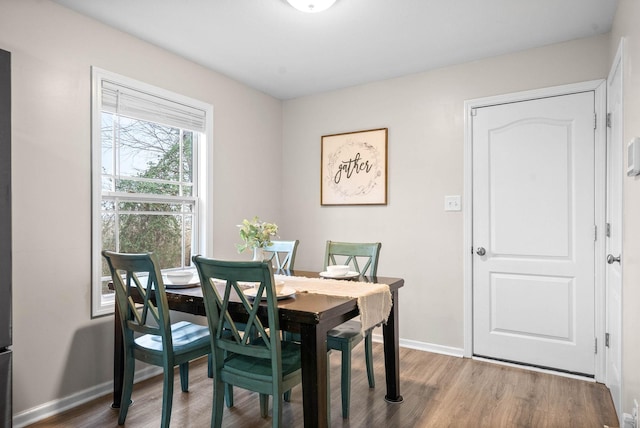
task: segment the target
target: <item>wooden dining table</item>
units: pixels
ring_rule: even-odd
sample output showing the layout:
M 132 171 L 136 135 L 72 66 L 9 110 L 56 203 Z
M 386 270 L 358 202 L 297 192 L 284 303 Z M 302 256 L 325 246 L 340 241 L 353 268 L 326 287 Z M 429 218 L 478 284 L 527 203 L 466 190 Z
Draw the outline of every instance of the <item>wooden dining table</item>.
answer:
M 326 427 L 330 425 L 327 415 L 328 402 L 327 397 L 327 332 L 336 326 L 358 315 L 359 311 L 356 298 L 342 297 L 311 293 L 296 293 L 294 297 L 278 300 L 279 322 L 282 330 L 300 334 L 302 353 L 301 357 L 302 371 L 303 409 L 304 427 Z M 392 306 L 386 324 L 382 324 L 386 389 L 385 400 L 392 403 L 400 403 L 403 399 L 400 393 L 398 319 L 398 290 L 405 284 L 402 278 L 382 277 L 361 277 L 353 280 L 386 284 L 389 286 L 392 298 Z M 166 293 L 170 309 L 195 315 L 206 316 L 201 287 L 193 288 L 167 289 Z M 113 408 L 119 408 L 120 404 L 124 372 L 124 354 L 120 315 L 116 306 L 114 329 L 114 367 Z M 280 270 L 275 273 L 299 277 L 318 278 L 318 272 Z M 229 310 L 232 317 L 244 315 L 240 302 L 236 305 L 230 305 Z

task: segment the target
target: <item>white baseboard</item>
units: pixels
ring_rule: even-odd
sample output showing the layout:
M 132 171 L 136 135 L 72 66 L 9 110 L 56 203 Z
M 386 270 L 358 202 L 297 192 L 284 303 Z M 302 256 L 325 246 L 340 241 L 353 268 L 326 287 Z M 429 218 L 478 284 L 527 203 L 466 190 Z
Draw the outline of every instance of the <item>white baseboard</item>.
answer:
M 21 428 L 42 420 L 70 409 L 112 392 L 113 388 L 113 382 L 106 382 L 60 399 L 54 400 L 13 415 L 13 424 L 14 428 Z M 138 382 L 152 377 L 162 373 L 162 367 L 149 366 L 136 371 L 135 375 L 134 382 Z
M 458 357 L 463 357 L 464 353 L 462 348 L 457 348 L 423 342 L 405 339 L 399 339 L 399 345 L 400 347 L 441 354 Z M 372 339 L 374 342 L 383 343 L 383 337 L 379 334 L 372 334 Z

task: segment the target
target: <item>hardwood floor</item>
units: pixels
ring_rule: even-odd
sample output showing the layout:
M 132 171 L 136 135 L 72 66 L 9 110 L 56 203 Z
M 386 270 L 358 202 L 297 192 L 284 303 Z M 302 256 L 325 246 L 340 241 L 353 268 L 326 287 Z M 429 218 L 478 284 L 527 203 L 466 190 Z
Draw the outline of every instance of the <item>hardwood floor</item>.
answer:
M 614 407 L 609 393 L 605 385 L 482 362 L 407 349 L 400 349 L 401 367 L 401 391 L 405 402 L 393 404 L 384 401 L 385 390 L 382 345 L 374 343 L 376 377 L 376 388 L 368 389 L 362 345 L 356 348 L 352 368 L 351 416 L 348 420 L 341 419 L 339 353 L 331 355 L 332 427 L 368 428 L 373 427 L 498 427 L 601 428 L 605 425 L 618 427 Z M 180 392 L 178 375 L 176 379 L 171 426 L 183 428 L 197 428 L 210 426 L 212 390 L 211 380 L 206 377 L 206 359 L 193 364 L 190 373 L 190 393 Z M 111 397 L 107 396 L 29 426 L 53 428 L 89 428 L 117 426 L 117 411 L 110 409 Z M 135 385 L 133 395 L 134 404 L 129 410 L 125 426 L 130 428 L 159 427 L 162 395 L 162 378 L 156 377 Z M 271 428 L 271 417 L 264 419 L 260 418 L 257 394 L 235 388 L 235 407 L 225 409 L 223 426 L 238 428 Z M 284 406 L 283 427 L 302 427 L 302 401 L 300 386 L 293 390 L 291 402 Z

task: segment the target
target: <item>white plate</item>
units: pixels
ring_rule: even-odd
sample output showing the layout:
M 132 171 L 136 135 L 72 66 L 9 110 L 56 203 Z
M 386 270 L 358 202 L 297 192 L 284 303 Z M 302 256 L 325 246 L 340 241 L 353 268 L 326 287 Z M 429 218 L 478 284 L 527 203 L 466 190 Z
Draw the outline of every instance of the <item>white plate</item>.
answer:
M 324 271 L 319 273 L 320 276 L 325 278 L 338 279 L 349 279 L 357 277 L 361 275 L 358 272 L 354 271 L 350 271 L 343 275 L 336 275 L 327 271 Z
M 173 282 L 178 283 L 187 283 L 191 282 L 192 278 L 194 277 L 194 273 L 189 271 L 177 271 L 173 272 L 168 272 L 163 275 Z
M 285 299 L 291 297 L 295 294 L 295 289 L 285 286 L 277 296 L 277 300 Z M 243 291 L 246 296 L 250 298 L 255 299 L 258 289 L 256 288 L 250 288 Z M 261 300 L 266 300 L 266 295 L 263 295 Z
M 184 284 L 176 284 L 172 283 L 169 281 L 164 281 L 165 287 L 167 289 L 175 289 L 190 288 L 199 287 L 200 285 L 199 280 L 192 280 L 191 282 Z

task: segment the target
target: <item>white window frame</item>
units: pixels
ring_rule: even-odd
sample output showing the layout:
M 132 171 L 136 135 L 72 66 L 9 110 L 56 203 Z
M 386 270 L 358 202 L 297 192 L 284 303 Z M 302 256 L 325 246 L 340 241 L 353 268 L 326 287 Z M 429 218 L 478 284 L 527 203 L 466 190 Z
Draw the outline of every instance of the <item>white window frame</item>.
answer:
M 197 235 L 194 240 L 198 248 L 192 248 L 193 254 L 209 255 L 212 251 L 213 201 L 212 181 L 213 173 L 213 105 L 111 72 L 93 66 L 91 70 L 92 83 L 91 122 L 92 154 L 92 248 L 91 265 L 92 317 L 108 315 L 114 312 L 115 302 L 114 295 L 102 295 L 102 235 L 101 204 L 103 195 L 102 184 L 102 143 L 101 135 L 102 83 L 107 81 L 200 110 L 205 113 L 204 137 L 193 151 L 198 154 L 194 160 L 194 180 L 198 182 L 199 194 L 195 205 L 200 223 L 194 226 L 194 231 Z

